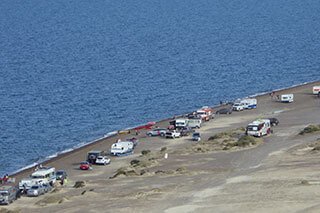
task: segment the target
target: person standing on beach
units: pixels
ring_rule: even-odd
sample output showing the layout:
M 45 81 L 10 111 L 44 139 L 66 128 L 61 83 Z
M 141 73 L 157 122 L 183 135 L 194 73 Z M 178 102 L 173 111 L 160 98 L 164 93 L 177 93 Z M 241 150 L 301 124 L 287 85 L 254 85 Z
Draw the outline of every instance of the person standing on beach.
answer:
M 62 177 L 60 183 L 62 187 L 64 184 L 64 177 Z

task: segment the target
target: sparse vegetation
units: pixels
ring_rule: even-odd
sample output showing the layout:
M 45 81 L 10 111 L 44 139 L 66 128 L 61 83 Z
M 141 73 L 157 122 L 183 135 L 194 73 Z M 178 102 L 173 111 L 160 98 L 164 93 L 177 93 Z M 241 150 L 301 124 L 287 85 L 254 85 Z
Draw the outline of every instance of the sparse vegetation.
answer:
M 139 165 L 140 161 L 140 160 L 135 159 L 131 161 L 130 164 L 130 165 L 134 167 L 138 165 Z
M 86 184 L 85 181 L 76 181 L 73 187 L 76 188 L 81 188 L 85 187 Z
M 300 135 L 309 134 L 307 133 L 312 133 L 320 131 L 320 125 L 310 125 L 306 127 L 298 134 Z
M 213 151 L 223 151 L 234 150 L 251 146 L 256 145 L 262 142 L 262 139 L 253 137 L 254 136 L 249 136 L 245 135 L 245 129 L 244 127 L 232 130 L 225 132 L 218 133 L 212 136 L 206 141 L 202 141 L 187 148 L 188 149 L 194 151 L 192 152 L 203 153 Z
M 14 210 L 9 210 L 5 208 L 0 208 L 0 213 L 19 213 L 22 211 L 20 209 Z
M 320 145 L 318 145 L 314 147 L 313 150 L 314 151 L 320 151 Z
M 301 183 L 303 185 L 311 185 L 308 183 L 310 182 L 306 180 L 302 180 Z
M 60 196 L 56 196 L 57 195 L 53 196 L 49 196 L 42 199 L 36 202 L 35 205 L 44 206 L 46 206 L 50 204 L 58 204 L 63 203 L 66 199 L 67 198 Z
M 149 150 L 142 150 L 141 153 L 142 155 L 146 155 L 151 153 L 151 151 Z
M 137 176 L 141 174 L 139 173 L 137 173 L 137 171 L 133 169 L 127 168 L 119 168 L 113 176 L 109 178 L 111 179 L 115 178 L 121 175 L 126 176 Z
M 167 147 L 162 147 L 160 151 L 162 153 L 166 151 L 167 151 Z
M 244 147 L 252 145 L 255 145 L 257 142 L 257 138 L 252 137 L 254 136 L 242 135 L 244 136 L 241 136 L 235 144 L 235 145 L 240 147 Z

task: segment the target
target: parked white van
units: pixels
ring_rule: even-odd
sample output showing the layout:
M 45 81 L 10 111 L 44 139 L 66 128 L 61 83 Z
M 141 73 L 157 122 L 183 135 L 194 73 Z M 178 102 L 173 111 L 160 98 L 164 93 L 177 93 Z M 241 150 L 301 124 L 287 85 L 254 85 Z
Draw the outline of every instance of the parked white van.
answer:
M 251 123 L 249 123 L 246 129 L 246 134 L 249 135 L 254 136 L 261 137 L 265 135 L 267 135 L 271 133 L 271 127 L 270 120 L 268 119 L 260 119 L 255 121 L 254 121 Z
M 183 128 L 188 126 L 189 120 L 190 119 L 176 119 L 175 122 L 175 127 L 178 128 Z
M 245 104 L 244 105 L 244 109 L 253 109 L 257 108 L 257 99 L 253 98 L 248 98 L 250 99 L 245 99 L 241 100 L 241 103 Z
M 202 123 L 202 120 L 200 119 L 189 119 L 188 123 L 188 127 L 193 128 L 200 128 Z
M 286 103 L 290 103 L 294 101 L 294 95 L 292 94 L 282 94 L 280 98 L 280 101 Z
M 314 86 L 313 89 L 313 94 L 315 95 L 319 95 L 320 93 L 320 86 Z
M 119 156 L 123 155 L 130 154 L 133 152 L 134 147 L 134 143 L 130 141 L 122 141 L 112 144 L 111 149 L 111 153 L 112 155 Z
M 34 185 L 39 185 L 48 184 L 48 183 L 52 185 L 56 182 L 56 177 L 55 168 L 53 167 L 45 167 L 38 169 L 38 170 L 31 174 L 30 178 L 26 178 L 21 180 L 19 183 L 19 189 L 23 190 L 25 189 L 29 189 Z

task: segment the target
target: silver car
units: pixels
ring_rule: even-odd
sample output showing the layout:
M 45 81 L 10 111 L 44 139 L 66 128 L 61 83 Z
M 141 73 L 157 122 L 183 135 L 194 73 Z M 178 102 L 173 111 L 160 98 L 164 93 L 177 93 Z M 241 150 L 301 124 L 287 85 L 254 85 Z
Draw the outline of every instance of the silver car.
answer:
M 27 191 L 27 196 L 39 196 L 43 194 L 45 194 L 45 187 L 42 185 L 34 185 L 28 190 Z
M 149 136 L 160 136 L 164 137 L 166 133 L 167 130 L 164 128 L 155 128 L 157 129 L 153 129 L 147 132 L 146 134 Z

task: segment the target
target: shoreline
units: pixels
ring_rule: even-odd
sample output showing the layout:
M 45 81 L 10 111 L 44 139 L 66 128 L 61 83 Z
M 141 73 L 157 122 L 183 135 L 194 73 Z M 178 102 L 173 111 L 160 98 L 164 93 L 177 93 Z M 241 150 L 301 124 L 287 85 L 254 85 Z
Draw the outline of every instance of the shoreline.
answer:
M 111 211 L 126 212 L 130 211 L 139 212 L 184 212 L 191 206 L 195 207 L 189 212 L 210 212 L 210 208 L 219 211 L 239 210 L 243 212 L 253 211 L 268 212 L 273 209 L 279 210 L 288 209 L 295 211 L 308 208 L 314 204 L 317 205 L 319 199 L 315 197 L 311 201 L 309 196 L 317 192 L 318 188 L 305 185 L 301 194 L 301 180 L 311 181 L 320 174 L 316 169 L 319 165 L 317 158 L 320 150 L 316 147 L 320 146 L 319 131 L 311 134 L 299 135 L 302 129 L 311 124 L 320 124 L 320 99 L 312 93 L 312 86 L 320 84 L 320 81 L 295 86 L 282 90 L 276 90 L 275 95 L 294 93 L 294 103 L 284 103 L 273 98 L 270 93 L 256 94 L 258 105 L 256 109 L 237 112 L 227 115 L 218 115 L 213 119 L 207 122 L 197 131 L 201 134 L 201 143 L 191 141 L 191 136 L 183 137 L 170 140 L 162 137 L 149 137 L 144 133 L 149 130 L 140 131 L 140 135 L 136 136 L 135 131 L 126 135 L 122 134 L 102 140 L 55 158 L 49 163 L 43 165 L 65 170 L 68 175 L 68 183 L 64 186 L 57 185 L 57 190 L 36 198 L 23 197 L 4 209 L 11 211 L 19 211 L 27 213 L 48 212 L 90 212 L 93 205 L 96 211 L 105 211 L 105 205 Z M 91 170 L 83 171 L 79 169 L 79 162 L 84 160 L 90 150 L 97 150 L 106 151 L 117 138 L 122 139 L 134 137 L 139 138 L 139 144 L 131 155 L 121 157 L 109 156 L 111 164 L 107 166 L 93 165 Z M 278 119 L 280 124 L 273 127 L 273 133 L 262 138 L 255 143 L 231 146 L 238 136 L 233 139 L 231 135 L 212 141 L 207 140 L 217 134 L 240 130 L 239 134 L 253 120 L 273 117 Z M 161 128 L 167 127 L 168 121 L 163 121 L 155 124 Z M 309 200 L 296 206 L 291 205 L 292 199 L 296 201 Z M 75 188 L 75 182 L 83 181 L 85 185 L 80 188 Z M 16 180 L 23 178 L 31 173 L 22 172 Z M 279 186 L 281 191 L 279 195 Z
M 67 149 L 50 155 L 46 157 L 41 161 L 30 164 L 15 171 L 10 174 L 10 176 L 16 178 L 16 180 L 28 173 L 32 172 L 35 166 L 41 164 L 50 164 L 63 158 L 76 153 L 87 149 L 94 146 L 111 140 L 115 141 L 119 138 L 123 138 L 123 136 L 133 136 L 130 134 L 118 134 L 119 131 L 128 130 L 135 130 L 133 129 L 139 126 L 134 126 L 136 127 L 131 127 L 122 129 L 117 131 L 112 131 L 108 133 L 101 137 L 89 142 L 85 142 L 82 144 L 78 144 L 73 147 Z M 318 81 L 305 82 L 287 87 L 276 89 L 269 91 L 258 93 L 251 95 L 243 97 L 241 98 L 253 97 L 257 97 L 255 98 L 266 96 L 271 92 L 282 92 L 287 91 L 308 85 L 320 84 L 320 80 L 316 80 Z M 188 112 L 166 118 L 156 121 L 155 126 L 162 123 L 173 119 L 173 118 L 182 116 L 188 113 Z M 225 105 L 215 105 L 209 106 L 216 110 Z M 141 135 L 147 130 L 141 130 L 142 134 L 137 137 L 139 138 L 147 137 L 145 135 Z M 310 93 L 311 95 L 311 90 Z

